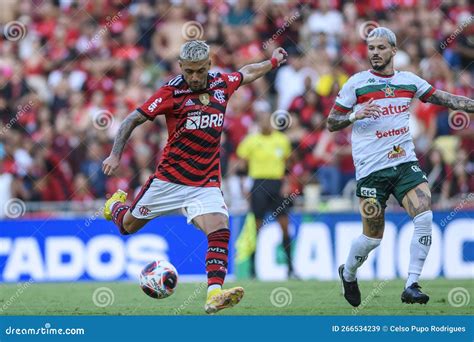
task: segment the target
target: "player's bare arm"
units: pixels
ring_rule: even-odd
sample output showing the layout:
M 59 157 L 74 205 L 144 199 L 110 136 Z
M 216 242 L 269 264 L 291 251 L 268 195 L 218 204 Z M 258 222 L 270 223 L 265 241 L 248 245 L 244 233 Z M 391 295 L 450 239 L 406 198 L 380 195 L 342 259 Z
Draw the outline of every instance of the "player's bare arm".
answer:
M 261 77 L 273 69 L 277 67 L 286 62 L 287 52 L 282 48 L 278 48 L 273 51 L 271 60 L 264 61 L 259 63 L 250 64 L 243 67 L 239 70 L 243 76 L 242 85 L 250 83 Z
M 474 112 L 474 100 L 468 98 L 463 96 L 456 95 L 440 90 L 436 90 L 426 101 L 438 105 L 442 105 L 454 110 L 460 110 L 468 112 Z
M 104 160 L 103 165 L 103 171 L 105 175 L 110 175 L 117 169 L 124 147 L 132 132 L 136 127 L 147 121 L 146 117 L 137 111 L 134 111 L 126 117 L 121 124 L 118 132 L 115 138 L 112 150 L 110 156 Z
M 347 127 L 357 120 L 360 120 L 371 117 L 375 115 L 380 115 L 381 111 L 380 107 L 374 103 L 372 98 L 361 109 L 356 112 L 348 113 L 344 113 L 338 110 L 333 106 L 329 114 L 327 122 L 328 130 L 331 132 L 341 130 Z

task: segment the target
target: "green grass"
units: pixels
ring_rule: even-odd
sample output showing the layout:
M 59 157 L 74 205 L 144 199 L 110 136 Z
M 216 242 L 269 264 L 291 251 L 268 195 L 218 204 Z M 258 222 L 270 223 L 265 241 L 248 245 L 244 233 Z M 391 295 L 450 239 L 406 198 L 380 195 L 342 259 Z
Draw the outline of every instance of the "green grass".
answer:
M 386 281 L 371 281 L 361 282 L 362 300 L 366 299 L 365 305 L 360 306 L 356 313 L 340 294 L 339 282 L 303 281 L 273 282 L 243 281 L 236 283 L 227 283 L 226 287 L 240 285 L 245 288 L 246 293 L 239 306 L 219 312 L 219 314 L 232 315 L 401 315 L 465 315 L 474 313 L 474 280 L 452 280 L 439 279 L 422 281 L 423 290 L 431 296 L 429 305 L 401 304 L 400 297 L 404 282 L 400 280 Z M 204 315 L 203 307 L 206 293 L 206 284 L 194 283 L 180 283 L 175 294 L 165 300 L 158 300 L 147 297 L 136 283 L 48 283 L 38 284 L 34 283 L 27 286 L 23 284 L 0 284 L 0 315 L 175 315 Z M 448 292 L 455 287 L 462 287 L 467 290 L 471 299 L 465 306 L 455 307 L 449 304 Z M 113 303 L 105 307 L 97 307 L 92 300 L 94 291 L 101 287 L 105 287 L 111 290 L 114 298 Z M 280 287 L 291 294 L 291 302 L 281 307 L 274 306 L 270 299 L 272 291 Z M 276 295 L 276 305 L 283 304 Z

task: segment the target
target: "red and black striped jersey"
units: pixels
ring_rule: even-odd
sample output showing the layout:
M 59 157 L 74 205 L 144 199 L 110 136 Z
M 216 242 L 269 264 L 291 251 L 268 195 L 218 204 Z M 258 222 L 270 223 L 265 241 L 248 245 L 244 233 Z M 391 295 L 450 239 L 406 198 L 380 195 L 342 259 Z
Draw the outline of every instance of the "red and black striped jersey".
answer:
M 220 187 L 220 141 L 226 109 L 229 99 L 241 84 L 243 76 L 240 72 L 229 73 L 209 72 L 206 90 L 192 91 L 184 79 L 183 75 L 178 75 L 157 91 L 137 110 L 152 121 L 157 115 L 165 115 L 168 132 L 168 140 L 154 175 L 159 179 L 174 183 L 192 186 L 208 187 L 213 186 Z

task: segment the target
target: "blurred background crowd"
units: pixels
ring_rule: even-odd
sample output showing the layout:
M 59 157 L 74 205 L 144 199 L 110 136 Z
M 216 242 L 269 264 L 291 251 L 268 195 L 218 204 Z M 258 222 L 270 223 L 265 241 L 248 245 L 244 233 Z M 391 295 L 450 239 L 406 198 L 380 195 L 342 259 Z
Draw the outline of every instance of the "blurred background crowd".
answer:
M 244 208 L 249 182 L 235 155 L 236 147 L 246 135 L 256 131 L 259 112 L 288 111 L 290 120 L 282 129 L 292 142 L 293 152 L 288 162 L 287 189 L 303 198 L 310 188 L 321 194 L 323 198 L 353 198 L 355 173 L 351 155 L 350 128 L 331 134 L 325 128 L 325 120 L 340 88 L 352 74 L 369 68 L 363 36 L 374 26 L 387 26 L 397 34 L 399 49 L 395 61 L 396 69 L 412 71 L 429 81 L 433 86 L 453 93 L 473 98 L 474 56 L 474 33 L 473 6 L 467 1 L 379 0 L 355 1 L 331 0 L 299 1 L 222 0 L 210 1 L 152 1 L 101 0 L 93 1 L 32 0 L 28 1 L 2 1 L 0 15 L 3 36 L 0 45 L 0 203 L 14 197 L 30 203 L 64 202 L 88 205 L 120 188 L 133 194 L 154 170 L 167 137 L 165 122 L 161 119 L 146 123 L 136 129 L 122 157 L 122 164 L 114 178 L 106 178 L 101 171 L 101 164 L 109 152 L 121 121 L 172 76 L 180 73 L 177 58 L 181 44 L 188 39 L 204 39 L 211 45 L 213 70 L 234 71 L 246 64 L 268 59 L 275 47 L 282 46 L 291 54 L 286 65 L 236 92 L 227 109 L 221 155 L 224 191 L 232 208 Z M 411 129 L 419 157 L 432 189 L 436 208 L 454 207 L 474 191 L 474 121 L 461 114 L 455 123 L 446 108 L 413 101 Z

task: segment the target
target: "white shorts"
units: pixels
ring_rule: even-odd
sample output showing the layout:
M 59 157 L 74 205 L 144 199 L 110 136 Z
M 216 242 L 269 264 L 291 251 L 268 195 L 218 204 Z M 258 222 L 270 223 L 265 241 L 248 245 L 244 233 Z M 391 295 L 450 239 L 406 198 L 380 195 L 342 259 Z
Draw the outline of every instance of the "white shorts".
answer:
M 189 186 L 168 182 L 153 178 L 153 180 L 145 185 L 140 192 L 131 208 L 133 217 L 140 219 L 150 219 L 167 214 L 176 213 L 180 213 L 187 217 L 188 225 L 196 217 L 200 215 L 212 213 L 222 213 L 228 217 L 229 215 L 221 190 L 217 187 L 199 187 Z

